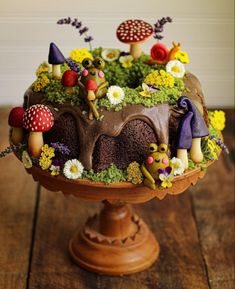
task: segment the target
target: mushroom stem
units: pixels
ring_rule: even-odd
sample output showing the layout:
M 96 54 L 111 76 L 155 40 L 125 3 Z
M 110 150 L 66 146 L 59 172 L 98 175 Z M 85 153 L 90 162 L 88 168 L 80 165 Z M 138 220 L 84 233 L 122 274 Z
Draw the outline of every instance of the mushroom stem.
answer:
M 96 97 L 94 91 L 92 90 L 88 90 L 87 93 L 87 99 L 90 100 L 95 100 Z
M 186 170 L 188 167 L 188 156 L 187 149 L 177 149 L 177 158 L 179 158 L 182 162 L 184 166 L 184 170 Z
M 23 130 L 22 128 L 12 127 L 12 131 L 11 140 L 13 143 L 13 144 L 17 144 L 22 142 L 23 138 Z
M 43 136 L 42 132 L 30 132 L 28 140 L 28 144 L 29 150 L 32 156 L 38 158 L 40 157 L 41 153 L 41 149 L 44 144 L 43 137 Z
M 190 156 L 192 160 L 196 163 L 201 163 L 203 160 L 203 154 L 201 150 L 201 138 L 193 138 L 192 141 L 192 145 L 190 151 Z
M 53 64 L 52 67 L 52 78 L 55 79 L 60 79 L 61 77 L 61 75 L 60 64 Z
M 134 59 L 136 59 L 140 58 L 142 52 L 141 45 L 140 43 L 132 43 L 130 46 L 130 53 Z

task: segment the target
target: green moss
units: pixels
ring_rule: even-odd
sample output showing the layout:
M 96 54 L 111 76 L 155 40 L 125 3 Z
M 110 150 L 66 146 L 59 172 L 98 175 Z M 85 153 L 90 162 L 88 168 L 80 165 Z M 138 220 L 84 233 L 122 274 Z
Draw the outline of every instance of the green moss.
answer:
M 51 102 L 55 102 L 61 104 L 62 104 L 66 102 L 70 102 L 72 106 L 73 105 L 79 105 L 81 102 L 81 100 L 78 95 L 79 95 L 79 86 L 75 87 L 75 93 L 71 94 L 66 93 L 65 88 L 61 83 L 60 81 L 55 79 L 51 79 L 49 84 L 43 89 L 43 92 L 47 95 L 47 99 Z
M 108 184 L 109 183 L 118 182 L 122 182 L 127 180 L 127 175 L 126 171 L 119 169 L 114 165 L 112 164 L 111 166 L 104 170 L 100 172 L 96 173 L 92 170 L 86 171 L 83 172 L 82 177 L 96 182 L 103 182 Z
M 176 86 L 172 88 L 166 88 L 162 87 L 156 92 L 151 92 L 151 97 L 145 97 L 138 94 L 142 91 L 142 87 L 138 87 L 134 89 L 133 89 L 126 87 L 123 88 L 125 95 L 123 100 L 121 104 L 116 105 L 112 105 L 107 98 L 103 98 L 98 101 L 98 105 L 106 108 L 109 110 L 115 109 L 113 110 L 117 111 L 121 110 L 124 107 L 129 104 L 134 104 L 138 105 L 139 104 L 143 105 L 147 107 L 152 107 L 158 104 L 164 103 L 167 102 L 170 104 L 174 105 L 182 94 L 182 91 L 184 87 L 181 79 L 181 81 L 176 82 Z

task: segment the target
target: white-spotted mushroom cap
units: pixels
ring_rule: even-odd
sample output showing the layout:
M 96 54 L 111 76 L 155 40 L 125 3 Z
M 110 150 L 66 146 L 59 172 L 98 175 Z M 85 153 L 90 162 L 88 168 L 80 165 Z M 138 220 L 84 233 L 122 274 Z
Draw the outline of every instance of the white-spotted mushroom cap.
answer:
M 122 42 L 130 44 L 135 43 L 142 42 L 148 39 L 148 38 L 152 36 L 153 32 L 153 27 L 148 23 L 142 20 L 135 19 L 133 20 L 127 20 L 121 23 L 117 29 L 116 34 L 118 39 Z
M 50 130 L 54 123 L 54 119 L 53 115 L 48 107 L 39 103 L 28 108 L 25 112 L 23 120 L 23 124 L 24 128 L 31 132 L 46 132 Z

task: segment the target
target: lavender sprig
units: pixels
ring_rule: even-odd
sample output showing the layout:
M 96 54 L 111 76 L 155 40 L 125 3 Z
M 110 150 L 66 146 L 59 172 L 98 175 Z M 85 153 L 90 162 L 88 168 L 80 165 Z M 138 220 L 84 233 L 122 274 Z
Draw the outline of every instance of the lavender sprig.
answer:
M 92 51 L 91 40 L 92 42 L 93 38 L 92 36 L 88 36 L 87 33 L 89 29 L 86 26 L 82 27 L 82 22 L 75 18 L 72 21 L 71 17 L 67 17 L 69 18 L 63 18 L 58 20 L 57 23 L 57 24 L 61 25 L 66 24 L 73 26 L 75 29 L 79 29 L 78 33 L 79 31 L 80 36 L 84 35 L 84 41 L 89 44 L 90 51 Z
M 76 62 L 69 58 L 68 59 L 67 57 L 66 62 L 70 68 L 72 70 L 78 73 L 79 74 L 81 70 L 81 69 L 77 63 L 78 62 Z
M 24 145 L 20 143 L 16 145 L 13 144 L 7 147 L 7 148 L 0 152 L 0 158 L 2 158 L 13 152 L 16 152 L 20 150 L 23 146 Z
M 68 155 L 70 154 L 70 150 L 67 145 L 63 144 L 64 143 L 54 142 L 56 143 L 51 143 L 51 145 L 55 150 L 59 152 L 63 155 Z
M 229 154 L 229 152 L 228 148 L 221 139 L 215 136 L 216 135 L 211 135 L 210 134 L 209 139 L 214 140 L 217 145 L 228 154 Z
M 160 33 L 162 33 L 164 30 L 164 26 L 166 23 L 170 23 L 172 22 L 172 18 L 170 17 L 163 17 L 154 24 L 154 38 L 160 40 L 164 38 Z

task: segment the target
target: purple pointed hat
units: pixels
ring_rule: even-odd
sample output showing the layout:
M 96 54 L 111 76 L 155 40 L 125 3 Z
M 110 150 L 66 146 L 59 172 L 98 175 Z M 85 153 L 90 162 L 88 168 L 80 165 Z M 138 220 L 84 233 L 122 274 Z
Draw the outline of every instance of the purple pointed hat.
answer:
M 183 96 L 179 98 L 177 104 L 179 108 L 186 109 L 189 111 L 187 112 L 192 112 L 193 114 L 191 122 L 192 138 L 199 138 L 207 136 L 209 133 L 208 129 L 202 115 L 201 114 L 191 100 L 185 96 Z
M 178 141 L 177 148 L 180 149 L 190 149 L 192 145 L 192 138 L 191 121 L 193 116 L 193 112 L 189 111 L 183 118 L 180 123 L 178 130 Z
M 63 64 L 66 60 L 62 53 L 56 45 L 56 44 L 52 42 L 51 44 L 50 42 L 49 54 L 48 58 L 48 62 L 51 64 L 57 65 L 58 64 Z

